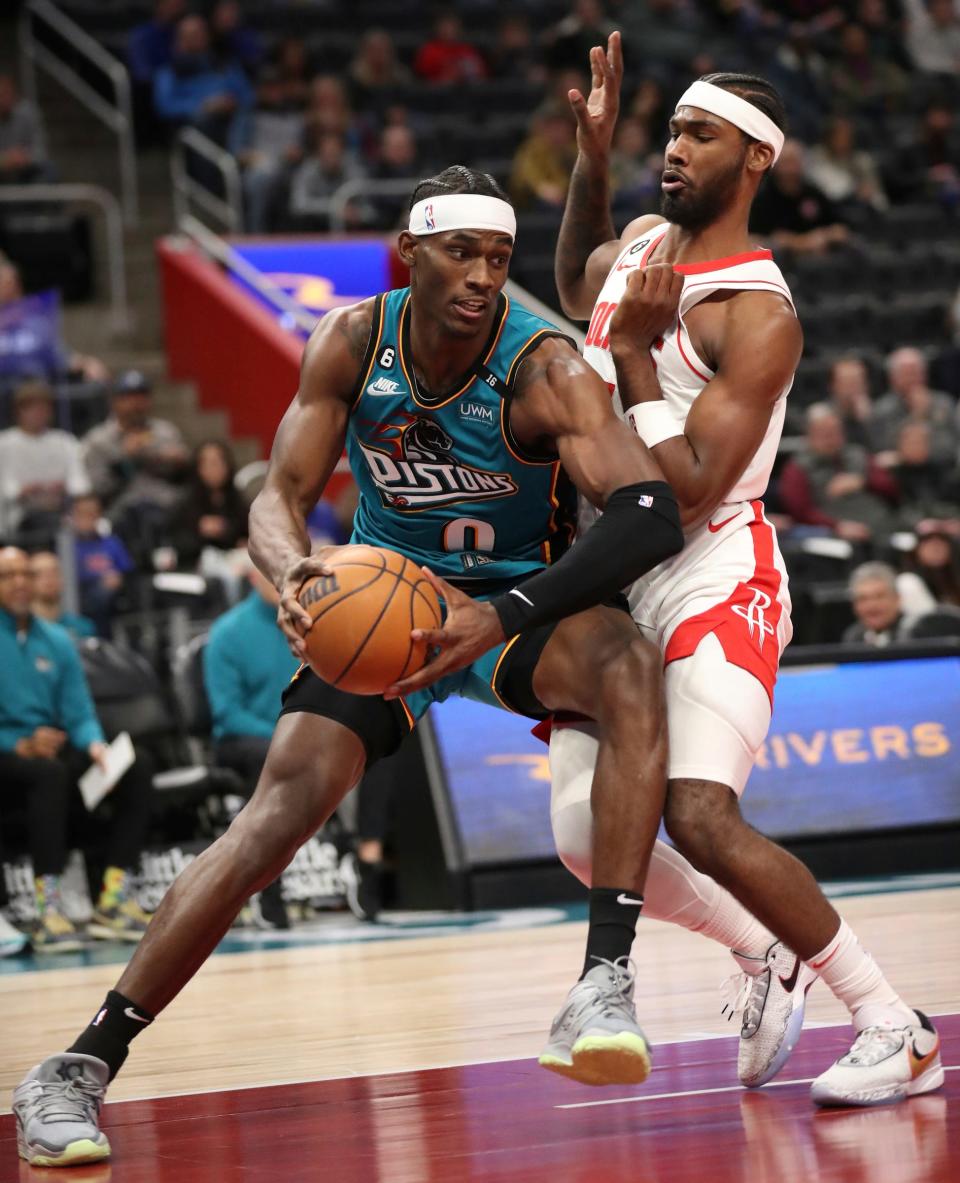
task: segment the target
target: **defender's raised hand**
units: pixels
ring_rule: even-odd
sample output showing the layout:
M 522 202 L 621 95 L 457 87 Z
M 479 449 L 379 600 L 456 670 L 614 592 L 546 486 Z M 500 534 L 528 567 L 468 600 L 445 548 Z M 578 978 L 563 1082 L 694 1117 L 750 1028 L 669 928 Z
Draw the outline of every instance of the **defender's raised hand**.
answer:
M 577 120 L 577 140 L 579 151 L 590 158 L 604 158 L 609 154 L 618 114 L 623 70 L 621 35 L 617 30 L 609 35 L 606 51 L 599 45 L 590 50 L 591 90 L 586 100 L 578 90 L 568 91 L 568 97 Z

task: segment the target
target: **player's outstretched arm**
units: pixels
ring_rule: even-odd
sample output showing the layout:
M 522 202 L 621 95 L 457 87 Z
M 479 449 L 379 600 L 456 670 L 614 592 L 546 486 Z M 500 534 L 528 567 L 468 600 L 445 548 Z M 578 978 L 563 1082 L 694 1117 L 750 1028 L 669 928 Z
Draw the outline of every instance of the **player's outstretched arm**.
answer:
M 682 548 L 683 540 L 676 500 L 652 454 L 615 414 L 605 384 L 566 342 L 549 338 L 525 361 L 517 380 L 511 414 L 511 429 L 523 446 L 555 447 L 563 466 L 581 493 L 605 510 L 602 516 L 558 563 L 511 592 L 492 600 L 508 636 L 598 605 Z
M 578 156 L 571 176 L 555 257 L 555 278 L 563 312 L 574 319 L 587 320 L 608 274 L 623 244 L 664 219 L 658 216 L 647 216 L 632 221 L 618 240 L 612 218 L 609 172 L 611 146 L 618 115 L 623 69 L 621 34 L 616 31 L 610 35 L 606 49 L 597 45 L 590 51 L 591 91 L 586 100 L 578 90 L 567 92 L 577 123 Z
M 775 403 L 793 375 L 802 350 L 802 330 L 790 305 L 777 294 L 750 291 L 739 293 L 721 304 L 725 313 L 712 354 L 716 374 L 697 397 L 683 425 L 670 418 L 649 350 L 658 333 L 648 330 L 644 277 L 639 273 L 629 281 L 628 292 L 611 321 L 610 338 L 623 408 L 637 408 L 631 412 L 639 434 L 646 440 L 677 497 L 684 525 L 688 530 L 706 520 L 738 480 L 763 440 Z
M 567 94 L 577 121 L 578 154 L 571 178 L 555 256 L 555 277 L 563 311 L 568 315 L 580 319 L 588 318 L 602 282 L 602 277 L 595 291 L 587 276 L 588 265 L 594 280 L 602 269 L 604 276 L 616 257 L 617 245 L 610 205 L 609 156 L 618 114 L 623 68 L 622 47 L 619 31 L 610 34 L 606 51 L 597 45 L 590 51 L 591 91 L 586 100 L 577 89 Z
M 649 451 L 614 413 L 606 386 L 568 343 L 552 337 L 541 344 L 521 366 L 510 411 L 511 431 L 522 445 L 540 450 L 554 447 L 577 488 L 606 511 L 585 537 L 552 567 L 488 602 L 473 600 L 429 572 L 425 572 L 446 604 L 447 614 L 442 629 L 414 631 L 437 654 L 424 669 L 388 689 L 387 698 L 409 694 L 470 663 L 495 644 L 524 631 L 600 604 L 683 546 L 676 501 Z
M 321 495 L 343 451 L 350 406 L 371 331 L 372 304 L 371 300 L 326 314 L 307 343 L 302 362 L 299 389 L 283 417 L 274 440 L 265 485 L 250 508 L 249 551 L 256 565 L 281 591 L 281 604 L 277 619 L 297 657 L 304 658 L 302 637 L 312 621 L 296 600 L 300 585 L 311 574 L 326 574 L 323 551 L 313 556 L 305 519 Z

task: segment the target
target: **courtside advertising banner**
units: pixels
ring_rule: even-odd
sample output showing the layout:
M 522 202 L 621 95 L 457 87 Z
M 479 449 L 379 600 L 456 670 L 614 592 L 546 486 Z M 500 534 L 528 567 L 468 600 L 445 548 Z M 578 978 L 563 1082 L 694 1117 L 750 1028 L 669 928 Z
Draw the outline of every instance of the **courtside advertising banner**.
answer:
M 960 818 L 960 656 L 786 668 L 780 672 L 771 729 L 743 796 L 743 811 L 748 821 L 773 839 L 791 839 L 958 822 Z M 430 713 L 453 811 L 469 866 L 555 857 L 549 818 L 550 781 L 546 747 L 530 734 L 530 721 L 473 702 L 451 698 Z

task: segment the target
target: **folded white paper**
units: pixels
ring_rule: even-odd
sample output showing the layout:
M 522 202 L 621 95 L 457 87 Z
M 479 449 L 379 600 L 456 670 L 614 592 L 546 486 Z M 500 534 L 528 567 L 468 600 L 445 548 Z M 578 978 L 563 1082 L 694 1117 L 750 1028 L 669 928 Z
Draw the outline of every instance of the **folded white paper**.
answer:
M 84 803 L 88 811 L 92 811 L 116 785 L 135 760 L 134 748 L 129 734 L 123 731 L 107 746 L 105 768 L 95 762 L 78 781 Z

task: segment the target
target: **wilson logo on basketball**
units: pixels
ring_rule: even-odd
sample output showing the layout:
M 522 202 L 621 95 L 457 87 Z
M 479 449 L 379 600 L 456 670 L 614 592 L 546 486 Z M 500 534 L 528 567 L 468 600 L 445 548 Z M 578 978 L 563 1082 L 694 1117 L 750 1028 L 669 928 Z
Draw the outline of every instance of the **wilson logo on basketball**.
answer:
M 339 584 L 336 575 L 322 575 L 315 578 L 302 593 L 300 600 L 304 606 L 308 606 L 340 590 Z
M 416 416 L 411 422 L 389 428 L 399 433 L 398 438 L 389 440 L 390 452 L 361 442 L 360 447 L 383 505 L 401 512 L 411 512 L 463 502 L 492 500 L 510 496 L 517 492 L 516 481 L 507 473 L 486 471 L 458 461 L 452 453 L 454 441 L 436 422 L 424 416 Z

